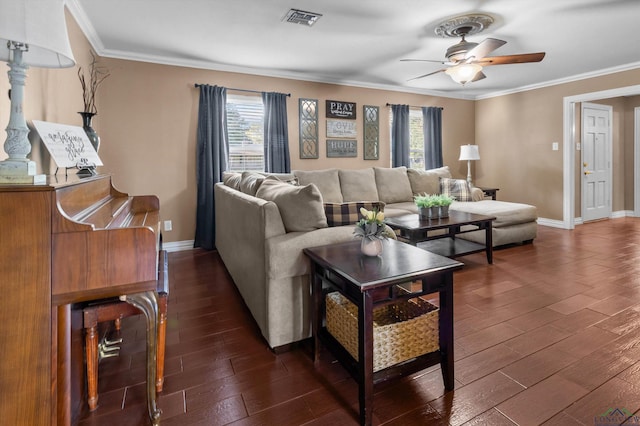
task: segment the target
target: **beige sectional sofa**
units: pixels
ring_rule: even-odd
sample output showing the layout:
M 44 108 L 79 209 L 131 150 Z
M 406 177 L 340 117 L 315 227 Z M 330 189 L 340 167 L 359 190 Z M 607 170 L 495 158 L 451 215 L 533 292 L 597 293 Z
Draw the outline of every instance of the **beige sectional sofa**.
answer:
M 314 171 L 302 171 L 265 177 L 255 172 L 225 173 L 224 182 L 215 185 L 216 235 L 216 247 L 232 278 L 270 347 L 275 348 L 310 337 L 310 269 L 308 260 L 302 253 L 303 248 L 353 240 L 354 220 L 347 225 L 329 226 L 346 219 L 325 214 L 325 207 L 332 205 L 331 213 L 349 208 L 352 212 L 355 202 L 382 202 L 387 217 L 418 212 L 413 200 L 414 194 L 439 193 L 443 182 L 453 182 L 448 167 L 426 171 L 420 171 L 403 168 L 374 168 L 358 170 L 331 169 Z M 449 209 L 497 216 L 493 230 L 493 246 L 531 241 L 537 236 L 537 214 L 534 206 L 483 199 L 482 190 L 474 188 L 470 191 L 473 201 L 455 201 Z M 484 242 L 484 230 L 460 235 L 478 242 Z

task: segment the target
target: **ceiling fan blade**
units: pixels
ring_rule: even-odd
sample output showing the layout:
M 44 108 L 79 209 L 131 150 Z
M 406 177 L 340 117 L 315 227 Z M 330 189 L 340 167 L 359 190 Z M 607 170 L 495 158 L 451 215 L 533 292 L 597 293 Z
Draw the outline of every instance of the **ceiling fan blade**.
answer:
M 502 40 L 491 38 L 487 38 L 465 54 L 465 59 L 470 59 L 475 58 L 475 60 L 479 60 L 485 57 L 486 55 L 502 46 L 507 42 Z
M 446 69 L 442 69 L 422 75 L 412 78 L 406 81 L 410 81 L 422 78 L 436 74 L 442 72 L 446 71 Z
M 414 59 L 406 58 L 404 59 L 400 59 L 400 61 L 411 62 L 411 61 L 422 62 L 427 62 L 436 63 L 445 64 L 445 61 L 439 60 L 420 59 Z
M 491 57 L 486 57 L 480 60 L 475 60 L 471 62 L 476 63 L 482 66 L 523 63 L 540 62 L 545 56 L 545 52 L 539 52 L 537 53 L 533 53 L 510 55 Z

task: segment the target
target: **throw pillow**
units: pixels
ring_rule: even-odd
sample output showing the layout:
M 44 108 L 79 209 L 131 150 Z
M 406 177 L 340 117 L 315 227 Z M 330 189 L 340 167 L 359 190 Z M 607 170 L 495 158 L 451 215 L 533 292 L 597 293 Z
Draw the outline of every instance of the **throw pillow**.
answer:
M 299 231 L 304 232 L 327 227 L 327 222 L 323 207 L 323 200 L 319 190 L 314 184 L 300 186 L 296 186 L 281 181 L 274 177 L 266 177 L 256 192 L 256 196 L 265 200 L 274 202 L 278 207 L 286 232 L 293 232 Z
M 230 187 L 236 190 L 240 190 L 240 184 L 242 176 L 241 173 L 235 172 L 223 172 L 223 182 L 225 185 Z
M 340 186 L 338 169 L 327 169 L 325 170 L 307 171 L 297 170 L 293 171 L 294 175 L 298 178 L 299 185 L 307 185 L 312 183 L 316 185 L 322 195 L 324 202 L 343 202 L 343 199 Z
M 388 203 L 406 202 L 413 200 L 413 195 L 407 172 L 407 167 L 385 168 L 374 167 L 375 177 L 379 200 Z
M 408 169 L 407 172 L 413 195 L 420 195 L 427 194 L 431 195 L 440 193 L 440 185 L 439 176 L 435 173 L 423 170 Z
M 339 178 L 343 200 L 344 202 L 368 200 L 375 201 L 379 200 L 376 185 L 374 170 L 371 167 L 366 169 L 356 170 L 339 170 Z
M 443 166 L 443 167 L 432 169 L 425 170 L 426 172 L 433 173 L 437 174 L 439 177 L 448 178 L 452 178 L 452 176 L 450 172 L 449 166 Z
M 249 195 L 255 196 L 258 189 L 266 177 L 260 174 L 255 172 L 246 171 L 242 173 L 240 184 L 240 191 Z
M 443 195 L 447 195 L 454 198 L 456 201 L 460 201 L 464 202 L 469 201 L 473 201 L 471 188 L 466 180 L 462 179 L 440 178 L 440 191 Z
M 327 221 L 328 227 L 340 226 L 354 224 L 361 218 L 360 208 L 364 208 L 370 211 L 376 209 L 379 211 L 384 211 L 385 202 L 376 201 L 358 201 L 360 202 L 336 203 L 324 203 L 324 209 Z

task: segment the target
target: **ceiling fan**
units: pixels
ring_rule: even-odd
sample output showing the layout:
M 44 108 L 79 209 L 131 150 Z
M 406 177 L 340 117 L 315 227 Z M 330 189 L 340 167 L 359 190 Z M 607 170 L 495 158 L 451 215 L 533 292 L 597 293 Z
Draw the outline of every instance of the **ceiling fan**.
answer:
M 409 81 L 444 72 L 450 76 L 455 81 L 464 85 L 469 82 L 474 82 L 485 78 L 487 76 L 482 71 L 484 66 L 539 62 L 545 57 L 545 52 L 530 53 L 499 56 L 485 56 L 507 43 L 505 41 L 493 38 L 488 38 L 479 43 L 466 41 L 467 36 L 481 31 L 493 22 L 493 18 L 487 15 L 466 15 L 443 22 L 436 29 L 436 34 L 451 37 L 462 37 L 460 42 L 448 48 L 445 55 L 448 60 L 442 61 L 423 59 L 401 59 L 401 61 L 415 61 L 440 63 L 449 67 L 412 78 Z

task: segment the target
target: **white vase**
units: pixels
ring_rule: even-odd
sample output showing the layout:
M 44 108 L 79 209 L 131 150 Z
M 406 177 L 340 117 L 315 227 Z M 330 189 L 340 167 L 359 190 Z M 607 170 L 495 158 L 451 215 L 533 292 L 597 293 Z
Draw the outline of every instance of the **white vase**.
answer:
M 364 255 L 371 256 L 378 256 L 382 254 L 383 250 L 383 241 L 379 239 L 362 238 L 361 243 L 361 251 Z

